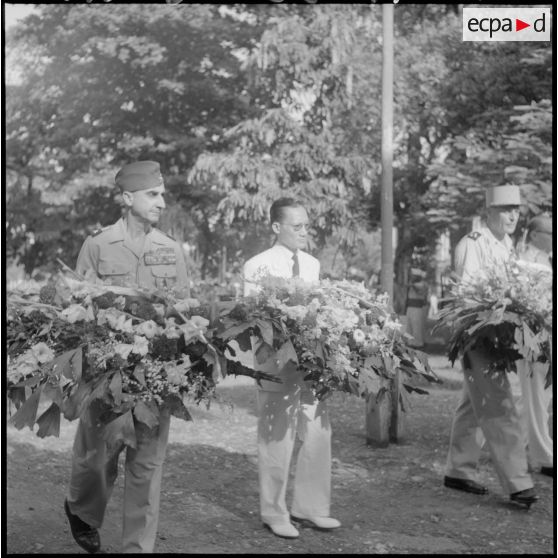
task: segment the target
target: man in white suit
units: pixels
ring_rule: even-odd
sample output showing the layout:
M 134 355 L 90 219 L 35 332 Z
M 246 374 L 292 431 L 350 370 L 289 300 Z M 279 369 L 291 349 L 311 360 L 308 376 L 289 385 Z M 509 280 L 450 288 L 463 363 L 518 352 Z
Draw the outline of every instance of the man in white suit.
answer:
M 327 530 L 339 527 L 341 522 L 330 517 L 331 469 L 331 430 L 326 405 L 316 400 L 303 380 L 302 373 L 298 370 L 295 362 L 278 354 L 275 362 L 288 362 L 282 366 L 275 365 L 273 370 L 265 370 L 276 374 L 283 382 L 263 382 L 257 393 L 258 415 L 258 455 L 260 498 L 260 512 L 263 523 L 277 536 L 288 538 L 298 537 L 299 533 L 290 520 L 308 524 L 318 529 Z M 286 278 L 299 277 L 308 282 L 316 282 L 319 278 L 320 265 L 318 260 L 301 249 L 306 248 L 309 222 L 306 210 L 299 202 L 290 198 L 282 198 L 273 203 L 270 209 L 271 228 L 276 236 L 276 242 L 272 247 L 248 260 L 244 266 L 244 296 L 254 295 L 259 291 L 258 278 L 265 274 Z M 292 513 L 290 517 L 286 504 L 286 490 L 290 463 L 297 433 L 302 442 L 296 464 Z

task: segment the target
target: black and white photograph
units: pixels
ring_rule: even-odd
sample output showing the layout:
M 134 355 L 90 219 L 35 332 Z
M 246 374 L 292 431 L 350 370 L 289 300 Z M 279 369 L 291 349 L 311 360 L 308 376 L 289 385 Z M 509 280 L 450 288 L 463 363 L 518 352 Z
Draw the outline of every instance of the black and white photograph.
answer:
M 78 0 L 54 3 L 2 2 L 4 181 L 3 554 L 312 554 L 477 555 L 556 554 L 554 303 L 555 121 L 555 4 L 272 1 L 261 3 L 126 2 Z

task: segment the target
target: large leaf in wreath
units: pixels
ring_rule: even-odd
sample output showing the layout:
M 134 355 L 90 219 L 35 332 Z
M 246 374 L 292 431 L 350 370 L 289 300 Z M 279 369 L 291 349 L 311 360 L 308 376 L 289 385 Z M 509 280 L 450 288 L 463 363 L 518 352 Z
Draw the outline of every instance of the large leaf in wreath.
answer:
M 261 343 L 259 347 L 257 348 L 256 353 L 256 363 L 260 364 L 266 361 L 276 353 L 272 346 L 271 346 L 266 343 Z M 250 353 L 250 351 L 247 352 Z
M 82 376 L 82 361 L 83 355 L 81 346 L 76 349 L 70 350 L 54 358 L 46 367 L 50 369 L 57 374 L 61 374 L 71 380 L 79 381 Z
M 17 429 L 21 429 L 27 426 L 32 430 L 35 422 L 40 398 L 42 390 L 42 387 L 40 387 L 34 391 L 30 397 L 23 403 L 17 412 L 11 417 L 10 421 Z
M 92 391 L 93 387 L 90 382 L 84 382 L 82 381 L 72 388 L 70 395 L 63 400 L 62 413 L 67 420 L 71 421 L 81 416 L 87 407 L 89 402 L 89 397 Z
M 377 397 L 381 390 L 387 386 L 389 386 L 389 380 L 380 375 L 370 368 L 361 369 L 358 377 L 359 389 L 359 395 L 366 397 L 371 396 Z
M 242 323 L 231 327 L 219 333 L 219 337 L 226 340 L 233 338 L 237 338 L 239 335 L 247 330 L 256 326 L 257 322 L 256 320 L 250 320 L 252 321 Z
M 102 436 L 103 438 L 109 446 L 115 446 L 121 443 L 136 449 L 137 443 L 133 418 L 131 409 L 118 417 L 105 425 L 104 426 Z
M 61 387 L 59 383 L 54 384 L 48 381 L 43 385 L 43 397 L 49 399 L 59 407 L 62 407 L 63 403 L 63 392 Z
M 181 398 L 174 394 L 169 396 L 165 400 L 164 406 L 169 410 L 170 414 L 176 417 L 186 421 L 191 421 L 193 420 L 185 405 Z
M 9 386 L 7 390 L 7 395 L 11 402 L 15 405 L 16 409 L 19 409 L 21 405 L 25 402 L 26 398 L 25 393 L 25 388 L 16 386 Z
M 202 358 L 206 361 L 208 365 L 212 366 L 212 377 L 214 382 L 217 383 L 220 379 L 225 377 L 226 372 L 222 369 L 220 357 L 217 351 L 211 344 L 208 343 L 206 352 L 203 354 Z
M 289 362 L 296 364 L 298 364 L 298 360 L 296 352 L 292 342 L 288 340 L 276 351 L 270 354 L 268 359 L 263 362 L 258 362 L 255 367 L 259 371 L 271 374 L 277 374 L 277 372 L 282 370 Z M 254 365 L 250 366 L 254 368 Z
M 137 421 L 141 422 L 147 426 L 147 427 L 152 428 L 159 424 L 159 409 L 156 403 L 147 404 L 147 403 L 140 399 L 137 402 L 133 409 L 133 413 Z
M 262 338 L 264 342 L 268 344 L 269 346 L 273 346 L 274 333 L 273 328 L 273 323 L 260 319 L 256 319 L 256 324 L 260 332 Z
M 43 438 L 47 436 L 54 436 L 58 437 L 60 433 L 60 415 L 61 413 L 60 408 L 54 401 L 49 407 L 36 421 L 39 426 L 37 433 L 37 436 Z
M 15 388 L 24 387 L 33 387 L 37 385 L 43 380 L 43 376 L 40 374 L 35 374 L 33 376 L 15 384 L 10 387 L 17 387 Z
M 122 377 L 120 372 L 116 371 L 112 377 L 109 386 L 109 390 L 113 398 L 116 405 L 120 405 L 122 401 Z

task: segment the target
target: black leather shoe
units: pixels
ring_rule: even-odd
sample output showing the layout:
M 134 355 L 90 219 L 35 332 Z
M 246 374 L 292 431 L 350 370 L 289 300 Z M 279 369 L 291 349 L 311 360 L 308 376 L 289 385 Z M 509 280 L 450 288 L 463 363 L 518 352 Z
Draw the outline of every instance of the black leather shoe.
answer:
M 100 551 L 100 537 L 97 529 L 92 527 L 83 521 L 76 515 L 72 514 L 69 508 L 67 500 L 64 500 L 64 509 L 69 522 L 73 538 L 81 547 L 89 553 L 96 553 Z
M 521 490 L 510 495 L 510 500 L 515 503 L 530 508 L 539 498 L 536 494 L 534 488 L 529 488 L 526 490 Z
M 444 476 L 444 486 L 455 489 L 475 494 L 483 495 L 488 493 L 488 489 L 485 487 L 474 481 L 466 479 L 454 478 L 455 477 Z
M 543 466 L 542 468 L 541 466 L 540 472 L 541 474 L 555 478 L 555 473 L 554 466 Z

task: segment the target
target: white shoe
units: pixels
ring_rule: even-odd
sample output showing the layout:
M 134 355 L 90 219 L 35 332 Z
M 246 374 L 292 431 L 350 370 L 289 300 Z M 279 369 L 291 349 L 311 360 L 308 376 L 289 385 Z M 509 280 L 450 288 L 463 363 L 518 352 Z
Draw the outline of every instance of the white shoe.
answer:
M 284 538 L 296 538 L 299 536 L 299 532 L 290 522 L 284 523 L 269 524 L 264 522 L 264 526 L 271 530 L 274 535 Z
M 313 524 L 313 526 L 319 529 L 325 530 L 329 530 L 341 527 L 341 524 L 338 520 L 330 517 L 323 517 L 315 516 L 303 517 L 291 515 L 291 518 L 295 521 L 303 522 L 307 521 Z

